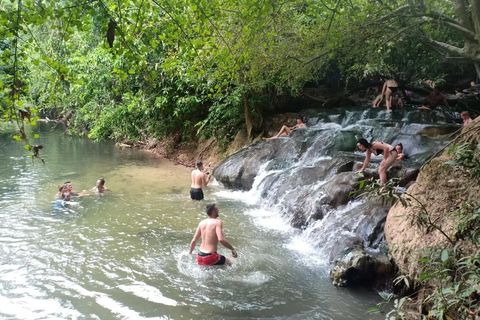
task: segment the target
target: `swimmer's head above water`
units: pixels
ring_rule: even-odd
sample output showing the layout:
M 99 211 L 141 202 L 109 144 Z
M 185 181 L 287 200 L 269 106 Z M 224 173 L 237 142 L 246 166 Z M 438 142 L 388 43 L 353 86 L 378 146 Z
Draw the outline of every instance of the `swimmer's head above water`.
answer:
M 61 184 L 59 185 L 58 186 L 58 191 L 61 193 L 65 191 L 66 189 L 66 184 Z
M 105 183 L 105 179 L 103 178 L 99 179 L 98 179 L 96 183 L 96 186 L 99 187 L 104 187 Z
M 73 189 L 72 183 L 69 181 L 65 182 L 64 184 L 66 187 L 66 191 L 71 192 Z

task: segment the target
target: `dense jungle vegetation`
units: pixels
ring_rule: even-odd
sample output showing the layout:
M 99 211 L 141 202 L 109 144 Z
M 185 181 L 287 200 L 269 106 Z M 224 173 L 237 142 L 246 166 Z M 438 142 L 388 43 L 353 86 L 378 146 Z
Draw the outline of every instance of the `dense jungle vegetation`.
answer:
M 96 139 L 120 139 L 143 140 L 176 135 L 186 142 L 214 136 L 221 143 L 229 143 L 240 129 L 245 129 L 249 138 L 262 129 L 263 115 L 276 110 L 280 96 L 301 96 L 305 87 L 322 87 L 337 93 L 355 92 L 367 78 L 392 77 L 404 85 L 416 86 L 428 79 L 440 84 L 460 85 L 480 77 L 480 0 L 144 0 L 0 0 L 0 121 L 15 121 L 19 129 L 14 138 L 25 143 L 25 148 L 35 153 L 35 132 L 27 132 L 25 124 L 34 124 L 41 114 L 48 117 L 69 119 L 69 131 Z M 432 292 L 425 301 L 433 306 L 428 319 L 451 319 L 452 311 L 472 318 L 478 316 L 478 250 L 468 258 L 458 255 L 455 240 L 449 239 L 453 243 L 424 259 L 428 267 L 419 282 L 435 277 L 443 286 L 438 293 Z M 456 234 L 473 242 L 478 249 L 478 203 L 465 202 Z M 479 145 L 470 153 L 459 152 L 454 165 L 466 170 L 475 164 L 474 181 L 478 183 Z
M 240 128 L 246 128 L 249 137 L 262 126 L 262 114 L 276 108 L 276 98 L 281 95 L 301 95 L 305 85 L 320 85 L 333 89 L 355 90 L 363 80 L 375 76 L 394 77 L 404 84 L 416 84 L 428 78 L 442 84 L 453 78 L 470 80 L 480 73 L 480 5 L 478 1 L 354 0 L 207 0 L 101 0 L 69 1 L 12 0 L 0 2 L 0 85 L 2 121 L 18 121 L 20 132 L 15 138 L 29 143 L 23 128 L 24 122 L 35 122 L 40 111 L 51 117 L 72 116 L 70 130 L 97 139 L 111 138 L 139 140 L 181 133 L 184 142 L 199 137 L 216 137 L 222 142 L 229 142 Z

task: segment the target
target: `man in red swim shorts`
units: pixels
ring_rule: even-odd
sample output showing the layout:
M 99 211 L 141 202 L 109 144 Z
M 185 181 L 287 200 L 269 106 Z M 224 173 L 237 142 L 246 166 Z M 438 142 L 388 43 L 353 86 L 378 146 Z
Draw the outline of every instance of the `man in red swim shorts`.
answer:
M 224 246 L 232 251 L 232 255 L 235 259 L 237 256 L 237 252 L 223 235 L 223 225 L 222 221 L 218 219 L 218 207 L 214 204 L 206 205 L 206 210 L 208 218 L 200 222 L 200 223 L 191 242 L 189 254 L 192 254 L 198 240 L 201 236 L 202 242 L 197 257 L 197 264 L 207 266 L 216 265 L 221 265 L 226 264 L 231 265 L 233 264 L 232 260 L 217 253 L 218 241 Z

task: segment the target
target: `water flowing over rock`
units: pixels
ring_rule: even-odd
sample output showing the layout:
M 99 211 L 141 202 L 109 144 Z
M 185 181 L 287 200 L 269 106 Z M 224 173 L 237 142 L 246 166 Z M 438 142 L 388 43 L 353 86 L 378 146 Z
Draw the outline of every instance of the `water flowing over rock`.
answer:
M 357 139 L 361 137 L 371 140 L 384 141 L 392 145 L 402 142 L 408 159 L 391 167 L 388 173 L 389 178 L 399 178 L 401 186 L 407 186 L 416 179 L 421 163 L 443 147 L 447 136 L 442 133 L 451 133 L 454 121 L 460 117 L 457 113 L 449 111 L 425 111 L 404 108 L 387 114 L 384 110 L 368 109 L 334 109 L 326 111 L 305 111 L 308 128 L 294 131 L 289 136 L 265 142 L 260 141 L 230 156 L 213 171 L 215 178 L 229 188 L 247 191 L 262 207 L 280 214 L 293 226 L 303 230 L 303 236 L 316 246 L 330 264 L 332 281 L 338 285 L 353 285 L 367 281 L 385 279 L 393 272 L 393 267 L 387 255 L 383 230 L 389 207 L 372 200 L 357 200 L 352 198 L 351 192 L 357 189 L 360 181 L 370 177 L 378 178 L 377 168 L 382 156 L 372 156 L 370 168 L 365 171 L 365 178 L 356 173 L 366 156 L 359 152 L 354 152 Z M 294 115 L 289 114 L 287 118 L 294 119 Z

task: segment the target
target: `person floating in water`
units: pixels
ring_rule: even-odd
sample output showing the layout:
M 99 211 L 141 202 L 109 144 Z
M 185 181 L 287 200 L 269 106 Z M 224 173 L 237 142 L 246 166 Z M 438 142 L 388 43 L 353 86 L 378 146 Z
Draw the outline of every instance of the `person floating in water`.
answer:
M 404 161 L 405 155 L 403 152 L 403 145 L 400 141 L 395 147 L 396 151 L 397 151 L 397 155 L 396 162 Z
M 293 130 L 301 128 L 306 128 L 306 124 L 304 122 L 303 117 L 300 117 L 300 116 L 296 118 L 296 125 L 292 127 L 288 127 L 285 125 L 283 125 L 278 134 L 274 136 L 269 138 L 263 137 L 261 138 L 265 141 L 267 141 L 279 138 L 280 137 L 288 136 L 291 132 Z
M 398 156 L 397 151 L 394 147 L 390 145 L 383 142 L 374 141 L 370 143 L 365 139 L 362 138 L 357 141 L 357 147 L 361 150 L 366 152 L 366 157 L 363 165 L 361 169 L 356 172 L 360 173 L 364 172 L 370 162 L 371 154 L 378 155 L 383 155 L 383 158 L 378 169 L 381 182 L 383 183 L 387 182 L 387 176 L 386 172 L 389 167 L 394 163 Z
M 223 225 L 222 220 L 218 219 L 219 213 L 218 207 L 214 204 L 210 204 L 206 206 L 206 211 L 208 218 L 200 222 L 193 238 L 190 244 L 190 248 L 189 252 L 191 255 L 200 236 L 203 239 L 197 255 L 197 263 L 204 266 L 219 265 L 223 265 L 225 264 L 232 265 L 233 261 L 226 257 L 217 253 L 218 241 L 227 248 L 231 250 L 233 258 L 237 258 L 237 252 L 224 236 L 223 233 Z
M 210 173 L 208 172 L 204 173 L 203 170 L 204 170 L 203 163 L 202 161 L 198 161 L 196 164 L 196 169 L 192 171 L 191 177 L 192 179 L 191 189 L 190 192 L 190 196 L 192 200 L 203 200 L 204 196 L 202 188 L 206 187 L 210 179 Z
M 395 80 L 392 79 L 388 80 L 384 83 L 381 95 L 382 99 L 385 94 L 387 112 L 391 112 L 392 102 L 392 96 L 397 92 L 398 88 L 398 84 Z
M 105 186 L 105 179 L 102 178 L 98 180 L 97 179 L 96 186 L 92 188 L 92 191 L 96 193 L 102 193 L 108 190 Z
M 461 117 L 463 121 L 463 125 L 466 126 L 468 125 L 473 121 L 470 116 L 468 111 L 462 111 L 461 113 Z

